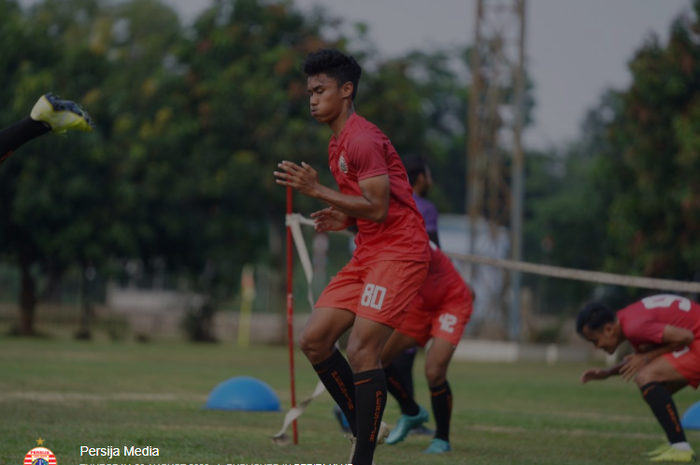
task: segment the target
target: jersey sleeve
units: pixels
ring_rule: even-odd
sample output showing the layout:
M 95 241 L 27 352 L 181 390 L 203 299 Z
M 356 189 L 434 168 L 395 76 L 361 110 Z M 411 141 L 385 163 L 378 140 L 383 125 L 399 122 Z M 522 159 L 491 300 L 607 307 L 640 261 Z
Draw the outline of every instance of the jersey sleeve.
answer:
M 356 170 L 358 181 L 382 175 L 389 174 L 384 148 L 383 140 L 378 136 L 369 132 L 362 132 L 353 137 L 348 144 L 347 151 L 348 161 Z

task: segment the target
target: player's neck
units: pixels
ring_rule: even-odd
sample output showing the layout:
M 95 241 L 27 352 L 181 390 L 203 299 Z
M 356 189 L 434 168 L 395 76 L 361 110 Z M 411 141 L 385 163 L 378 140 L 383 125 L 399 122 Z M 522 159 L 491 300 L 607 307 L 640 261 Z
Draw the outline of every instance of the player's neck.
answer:
M 328 123 L 336 138 L 339 138 L 345 125 L 354 112 L 354 105 L 351 103 L 349 107 L 343 110 L 338 116 L 338 117 Z

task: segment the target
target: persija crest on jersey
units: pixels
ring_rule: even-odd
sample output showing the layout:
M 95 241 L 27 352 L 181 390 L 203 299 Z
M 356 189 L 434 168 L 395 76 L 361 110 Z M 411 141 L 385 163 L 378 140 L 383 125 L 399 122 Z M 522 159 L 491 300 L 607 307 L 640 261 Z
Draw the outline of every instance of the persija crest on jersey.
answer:
M 338 166 L 341 172 L 342 172 L 347 175 L 348 173 L 348 166 L 347 161 L 344 156 L 345 152 L 343 151 L 339 157 Z

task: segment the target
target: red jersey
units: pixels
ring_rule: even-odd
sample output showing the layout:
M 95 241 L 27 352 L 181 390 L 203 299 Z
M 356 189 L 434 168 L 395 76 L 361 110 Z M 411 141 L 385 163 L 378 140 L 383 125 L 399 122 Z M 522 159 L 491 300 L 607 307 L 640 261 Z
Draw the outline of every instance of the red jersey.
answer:
M 453 295 L 462 295 L 464 290 L 468 288 L 463 279 L 450 260 L 434 243 L 430 242 L 431 260 L 429 266 L 428 274 L 419 293 L 423 299 L 424 308 L 438 308 L 443 301 L 448 299 Z
M 430 260 L 428 238 L 422 218 L 413 200 L 411 187 L 403 164 L 388 138 L 377 127 L 353 112 L 346 123 L 339 137 L 332 136 L 329 145 L 329 162 L 331 170 L 341 193 L 354 196 L 362 196 L 359 181 L 382 175 L 388 175 L 390 186 L 390 199 L 386 221 L 381 224 L 363 219 L 357 219 L 358 233 L 355 238 L 356 248 L 352 259 L 367 263 L 388 260 L 426 262 Z
M 663 341 L 664 326 L 669 325 L 690 330 L 695 334 L 696 339 L 700 339 L 700 305 L 680 296 L 662 294 L 645 298 L 619 311 L 617 317 L 621 325 L 623 333 L 635 349 L 639 351 L 641 345 L 646 344 L 660 345 Z
M 417 295 L 413 298 L 404 319 L 395 330 L 416 340 L 423 348 L 430 338 L 439 338 L 448 342 L 455 346 L 459 343 L 465 327 L 470 319 L 473 307 L 473 295 L 447 256 L 439 250 L 435 244 L 430 242 L 431 259 L 427 276 Z

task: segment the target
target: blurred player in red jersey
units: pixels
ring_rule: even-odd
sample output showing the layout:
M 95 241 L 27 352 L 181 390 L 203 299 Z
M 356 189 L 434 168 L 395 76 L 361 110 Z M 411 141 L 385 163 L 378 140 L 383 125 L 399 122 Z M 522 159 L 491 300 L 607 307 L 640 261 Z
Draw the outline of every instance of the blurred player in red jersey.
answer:
M 623 341 L 628 340 L 635 350 L 634 354 L 629 355 L 619 364 L 608 369 L 589 369 L 582 374 L 581 380 L 584 384 L 592 380 L 603 380 L 614 375 L 621 375 L 627 382 L 633 378 L 667 436 L 669 442 L 645 454 L 653 462 L 690 462 L 695 460 L 695 454 L 686 439 L 672 395 L 689 384 L 696 390 L 700 382 L 700 305 L 677 295 L 655 295 L 643 299 L 615 313 L 600 303 L 589 303 L 577 316 L 577 332 L 596 347 L 612 355 Z
M 440 248 L 438 233 L 438 211 L 436 207 L 427 197 L 433 183 L 430 169 L 426 160 L 423 156 L 413 154 L 402 158 L 408 177 L 413 190 L 413 198 L 420 213 L 423 218 L 429 239 Z M 398 370 L 400 378 L 407 395 L 413 397 L 414 393 L 413 372 L 413 366 L 418 347 L 414 346 L 398 354 L 391 364 Z M 410 434 L 434 435 L 435 431 L 422 424 L 411 430 Z
M 384 348 L 382 356 L 389 391 L 398 402 L 402 413 L 397 425 L 391 432 L 387 440 L 387 444 L 395 444 L 403 440 L 410 431 L 428 420 L 428 412 L 416 403 L 413 395 L 409 393 L 398 370 L 391 362 L 396 355 L 409 348 L 419 346 L 424 347 L 431 338 L 431 345 L 426 355 L 425 372 L 431 394 L 431 404 L 436 423 L 436 432 L 431 444 L 424 452 L 431 454 L 443 453 L 451 450 L 449 442 L 449 432 L 452 407 L 452 393 L 446 377 L 449 363 L 472 313 L 473 294 L 447 256 L 442 253 L 438 247 L 431 243 L 431 260 L 428 275 L 418 295 L 414 297 L 405 319 L 392 335 Z
M 318 232 L 342 230 L 353 224 L 357 225 L 356 249 L 350 262 L 333 278 L 319 298 L 301 337 L 300 346 L 329 392 L 346 416 L 355 438 L 351 461 L 355 465 L 372 465 L 376 444 L 383 439 L 380 424 L 386 401 L 386 381 L 380 360 L 382 349 L 394 330 L 402 321 L 409 304 L 425 280 L 430 258 L 428 239 L 422 219 L 416 207 L 402 162 L 389 140 L 377 127 L 355 113 L 353 104 L 362 70 L 354 59 L 336 50 L 322 49 L 307 56 L 302 68 L 306 75 L 312 116 L 319 122 L 327 124 L 333 132 L 329 145 L 329 163 L 340 192 L 319 184 L 317 172 L 309 165 L 283 161 L 275 173 L 279 185 L 290 186 L 303 194 L 323 201 L 330 207 L 311 214 Z M 347 348 L 348 360 L 335 348 L 336 340 L 352 326 Z

